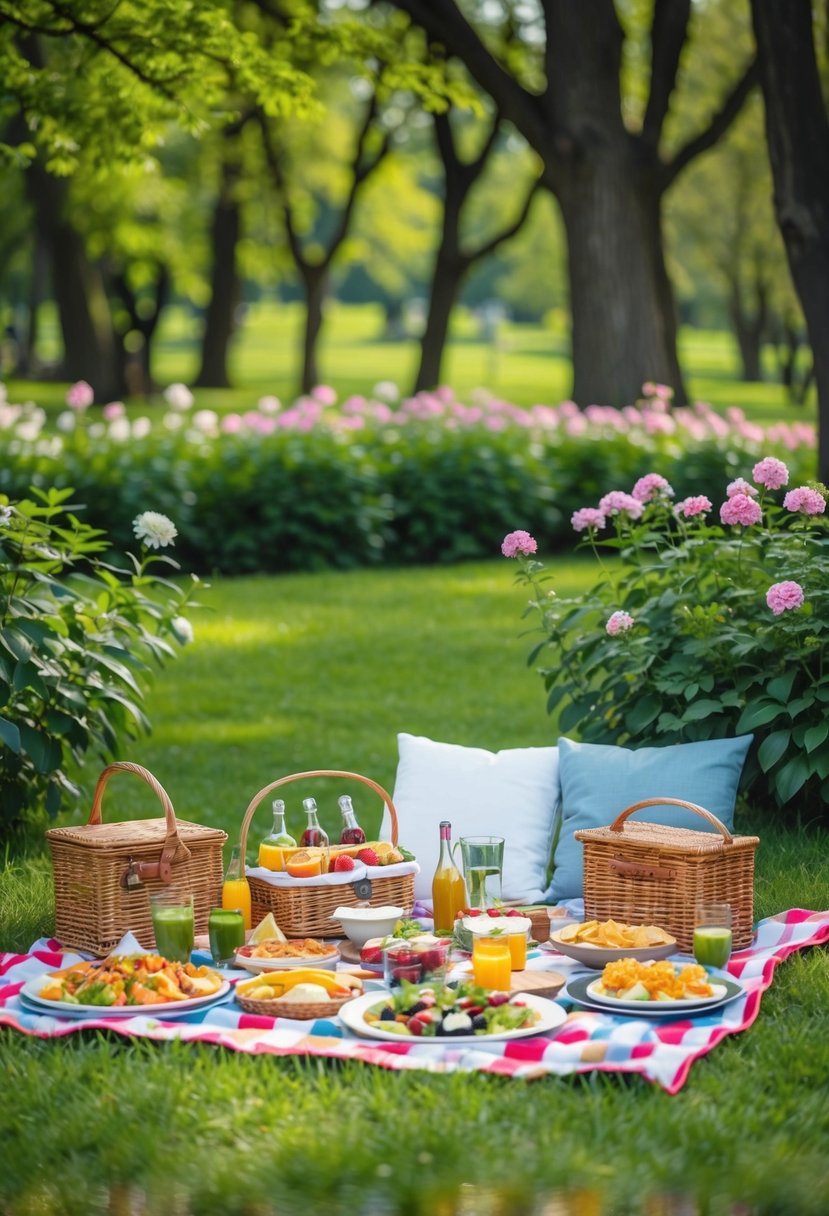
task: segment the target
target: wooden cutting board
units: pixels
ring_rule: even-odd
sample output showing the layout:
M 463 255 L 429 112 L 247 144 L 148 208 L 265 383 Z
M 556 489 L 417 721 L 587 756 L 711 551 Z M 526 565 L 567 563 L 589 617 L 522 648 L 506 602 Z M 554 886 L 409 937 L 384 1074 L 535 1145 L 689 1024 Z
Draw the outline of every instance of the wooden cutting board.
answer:
M 555 971 L 525 970 L 513 972 L 511 978 L 511 990 L 515 992 L 526 992 L 541 997 L 552 999 L 559 993 L 565 983 L 565 976 Z

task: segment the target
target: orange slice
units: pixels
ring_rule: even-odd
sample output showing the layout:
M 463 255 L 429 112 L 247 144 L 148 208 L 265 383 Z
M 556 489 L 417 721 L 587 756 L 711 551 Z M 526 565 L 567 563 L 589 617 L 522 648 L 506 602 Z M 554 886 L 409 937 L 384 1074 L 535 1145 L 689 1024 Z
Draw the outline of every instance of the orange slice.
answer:
M 320 875 L 322 871 L 322 853 L 313 854 L 309 851 L 300 850 L 285 861 L 285 868 L 288 874 L 297 878 L 306 878 Z

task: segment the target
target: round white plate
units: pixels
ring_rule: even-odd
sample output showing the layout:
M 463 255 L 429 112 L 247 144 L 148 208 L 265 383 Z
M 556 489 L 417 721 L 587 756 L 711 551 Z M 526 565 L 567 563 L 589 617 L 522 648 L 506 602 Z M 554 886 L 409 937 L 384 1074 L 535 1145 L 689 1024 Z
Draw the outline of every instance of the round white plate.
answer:
M 483 1043 L 531 1036 L 554 1031 L 565 1021 L 567 1014 L 563 1007 L 551 1000 L 528 994 L 521 994 L 525 1004 L 540 1013 L 541 1019 L 535 1025 L 488 1035 L 458 1035 L 422 1038 L 384 1030 L 382 1023 L 367 1023 L 363 1017 L 367 1011 L 382 1003 L 382 996 L 376 992 L 368 992 L 341 1007 L 338 1016 L 348 1029 L 361 1036 L 388 1041 L 423 1044 L 427 1043 L 448 1046 L 461 1043 Z
M 560 930 L 550 934 L 550 943 L 556 951 L 590 968 L 601 969 L 608 963 L 625 958 L 632 958 L 638 961 L 656 961 L 667 957 L 676 952 L 678 943 L 672 937 L 668 943 L 643 947 L 603 947 L 590 944 L 562 941 L 559 936 Z
M 335 969 L 340 957 L 339 949 L 334 948 L 331 955 L 284 959 L 252 958 L 238 952 L 236 953 L 234 965 L 245 969 L 250 972 L 257 973 L 305 968 Z
M 107 1006 L 80 1004 L 44 999 L 39 995 L 41 990 L 52 978 L 48 975 L 43 975 L 27 982 L 20 991 L 20 996 L 31 1011 L 41 1012 L 52 1016 L 108 1018 L 119 1018 L 139 1016 L 150 1016 L 162 1018 L 168 1014 L 175 1014 L 198 1009 L 219 1001 L 230 991 L 231 984 L 225 980 L 215 993 L 199 997 L 153 1005 Z
M 660 1001 L 624 1000 L 595 992 L 600 981 L 582 977 L 568 982 L 566 995 L 580 1002 L 627 1015 L 633 1014 L 646 1017 L 657 1017 L 682 1013 L 703 1012 L 729 1002 L 744 994 L 744 989 L 740 984 L 732 980 L 712 981 L 712 996 Z

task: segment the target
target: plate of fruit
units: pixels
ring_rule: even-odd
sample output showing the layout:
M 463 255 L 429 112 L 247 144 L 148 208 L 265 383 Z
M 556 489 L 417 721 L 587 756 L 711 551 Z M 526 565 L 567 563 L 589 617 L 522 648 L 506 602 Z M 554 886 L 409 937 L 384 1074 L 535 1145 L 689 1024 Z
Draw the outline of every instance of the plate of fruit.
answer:
M 349 1002 L 340 1009 L 339 1016 L 348 1029 L 361 1036 L 390 1041 L 412 1038 L 471 1043 L 487 1040 L 506 1040 L 555 1031 L 568 1016 L 562 1007 L 553 1001 L 526 993 L 493 992 L 462 981 L 445 987 L 403 984 L 400 990 L 384 995 L 372 992 Z

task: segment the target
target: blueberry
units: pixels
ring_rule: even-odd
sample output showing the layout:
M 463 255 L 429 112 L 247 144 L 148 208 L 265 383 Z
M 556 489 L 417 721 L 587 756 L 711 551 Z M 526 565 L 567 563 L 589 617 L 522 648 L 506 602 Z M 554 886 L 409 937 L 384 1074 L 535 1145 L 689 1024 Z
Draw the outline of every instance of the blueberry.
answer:
M 472 1030 L 475 1032 L 487 1029 L 487 1018 L 482 1014 L 478 1014 L 473 1017 L 472 1022 Z
M 429 1007 L 424 1001 L 420 1000 L 404 1011 L 408 1016 L 412 1016 L 417 1013 Z
M 379 1018 L 382 1021 L 394 1021 L 396 1016 L 394 1010 L 391 1006 L 385 1006 L 380 1013 Z

